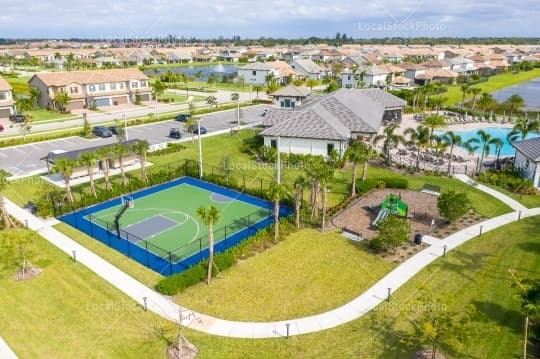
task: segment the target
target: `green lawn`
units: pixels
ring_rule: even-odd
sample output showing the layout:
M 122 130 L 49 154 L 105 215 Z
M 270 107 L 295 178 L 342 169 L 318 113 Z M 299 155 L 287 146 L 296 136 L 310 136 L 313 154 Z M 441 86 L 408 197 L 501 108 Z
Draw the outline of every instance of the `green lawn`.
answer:
M 30 77 L 20 76 L 22 77 L 7 77 L 5 78 L 8 83 L 12 86 L 13 90 L 14 93 L 18 95 L 28 95 L 30 90 L 29 89 L 28 82 L 30 79 Z
M 537 195 L 523 195 L 514 193 L 504 188 L 490 184 L 481 182 L 484 185 L 490 187 L 500 192 L 505 194 L 529 208 L 533 208 L 540 207 L 540 195 L 536 194 Z
M 278 245 L 227 270 L 221 279 L 215 279 L 209 287 L 203 283 L 189 288 L 177 296 L 176 300 L 186 307 L 205 313 L 232 320 L 251 321 L 280 320 L 320 313 L 337 307 L 355 298 L 390 271 L 394 265 L 371 254 L 365 249 L 365 245 L 353 242 L 334 232 L 324 233 L 310 229 L 305 229 L 291 235 Z
M 62 120 L 75 118 L 78 116 L 71 114 L 63 114 L 58 112 L 45 109 L 37 109 L 39 110 L 34 110 L 26 112 L 26 114 L 30 115 L 33 122 L 55 120 Z
M 4 271 L 0 273 L 0 285 L 2 292 L 0 299 L 0 333 L 21 359 L 32 358 L 156 358 L 162 357 L 166 346 L 165 342 L 158 339 L 155 334 L 160 326 L 168 328 L 168 335 L 173 335 L 170 324 L 143 309 L 119 291 L 98 277 L 84 266 L 73 262 L 69 256 L 57 249 L 40 237 L 35 235 L 29 247 L 31 262 L 44 270 L 40 276 L 24 282 L 17 282 L 12 279 L 13 272 Z M 0 237 L 12 235 L 12 232 L 1 231 Z
M 530 71 L 522 71 L 516 74 L 509 72 L 493 76 L 486 82 L 471 86 L 473 88 L 481 88 L 485 92 L 493 92 L 500 89 L 514 85 L 540 77 L 540 68 L 536 68 Z M 450 106 L 461 102 L 462 98 L 462 93 L 459 85 L 448 86 L 448 92 L 442 94 L 447 98 L 444 104 Z M 472 98 L 471 93 L 465 98 Z
M 30 201 L 35 201 L 38 193 L 42 187 L 48 184 L 39 176 L 38 175 L 19 179 L 9 182 L 6 187 L 2 191 L 5 196 L 18 205 L 21 206 Z
M 477 310 L 462 346 L 450 342 L 443 345 L 450 358 L 516 358 L 520 355 L 522 340 L 521 334 L 523 318 L 519 310 L 519 303 L 513 299 L 512 280 L 507 268 L 514 268 L 524 277 L 538 277 L 540 273 L 540 234 L 536 229 L 540 227 L 540 216 L 513 224 L 470 241 L 447 255 L 445 260 L 440 259 L 423 270 L 409 282 L 394 293 L 390 302 L 382 304 L 373 312 L 355 321 L 327 331 L 284 339 L 244 340 L 209 336 L 189 330 L 187 337 L 200 347 L 200 358 L 358 358 L 402 359 L 411 357 L 411 353 L 420 348 L 408 348 L 399 340 L 404 327 L 409 321 L 406 308 L 414 307 L 417 298 L 423 290 L 443 299 L 449 311 L 458 311 L 470 304 Z M 233 272 L 229 271 L 227 281 L 245 282 L 245 273 L 240 271 Z M 241 308 L 251 298 L 238 291 L 236 301 Z M 281 267 L 273 267 L 275 277 L 288 270 L 290 264 L 281 263 Z M 260 273 L 251 272 L 249 276 L 254 277 Z

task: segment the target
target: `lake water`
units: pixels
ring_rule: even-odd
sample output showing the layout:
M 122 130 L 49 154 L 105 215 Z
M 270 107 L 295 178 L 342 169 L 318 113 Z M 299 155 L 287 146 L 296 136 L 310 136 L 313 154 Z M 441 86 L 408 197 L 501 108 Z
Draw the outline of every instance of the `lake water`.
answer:
M 206 82 L 211 74 L 218 76 L 229 77 L 233 78 L 237 76 L 238 70 L 237 66 L 233 65 L 225 65 L 219 64 L 212 66 L 206 66 L 170 67 L 160 68 L 156 69 L 158 74 L 164 73 L 168 71 L 171 71 L 175 73 L 184 73 L 192 77 L 199 71 L 201 71 L 202 76 L 197 80 L 201 82 Z M 153 75 L 156 73 L 153 69 L 149 69 L 144 71 L 148 75 Z
M 524 98 L 526 104 L 525 107 L 532 109 L 540 109 L 540 77 L 532 80 L 525 82 L 509 87 L 503 89 L 492 93 L 494 98 L 499 102 L 503 102 L 507 99 L 514 94 L 518 94 Z
M 489 134 L 494 138 L 499 138 L 505 143 L 500 153 L 501 157 L 515 156 L 515 149 L 509 142 L 507 138 L 508 133 L 513 130 L 510 128 L 502 128 L 492 127 L 490 128 L 482 128 L 485 132 Z M 473 138 L 478 138 L 479 136 L 477 134 L 478 129 L 472 129 L 474 130 L 460 131 L 452 131 L 461 137 L 463 143 Z M 496 155 L 495 148 L 492 144 L 490 147 L 489 155 Z M 529 138 L 540 137 L 540 134 L 536 133 L 531 133 L 526 137 Z M 436 131 L 439 136 L 445 132 L 440 131 Z M 481 154 L 481 147 L 476 152 L 477 154 Z

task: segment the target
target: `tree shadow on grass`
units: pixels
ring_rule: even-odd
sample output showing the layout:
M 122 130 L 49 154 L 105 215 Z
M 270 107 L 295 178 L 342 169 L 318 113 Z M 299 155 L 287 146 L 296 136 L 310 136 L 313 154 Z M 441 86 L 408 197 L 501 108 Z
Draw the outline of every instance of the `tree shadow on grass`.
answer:
M 506 327 L 517 333 L 520 333 L 523 320 L 523 315 L 518 311 L 514 309 L 510 309 L 493 302 L 479 301 L 473 301 L 472 303 L 475 307 L 477 311 L 475 320 L 484 322 L 489 321 L 493 322 L 498 325 Z
M 446 261 L 442 264 L 444 269 L 450 270 L 458 274 L 463 277 L 468 281 L 476 283 L 477 279 L 475 278 L 474 273 L 481 271 L 488 258 L 493 256 L 491 254 L 485 253 L 478 253 L 470 254 L 460 250 L 455 250 L 451 261 Z M 472 273 L 473 275 L 468 274 Z
M 520 243 L 518 244 L 519 248 L 520 248 L 528 252 L 532 252 L 536 254 L 540 254 L 540 242 L 523 242 L 525 243 Z

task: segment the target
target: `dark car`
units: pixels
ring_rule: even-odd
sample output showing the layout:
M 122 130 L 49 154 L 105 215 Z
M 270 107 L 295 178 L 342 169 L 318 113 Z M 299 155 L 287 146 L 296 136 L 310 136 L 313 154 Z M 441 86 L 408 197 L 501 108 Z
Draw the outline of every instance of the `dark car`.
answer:
M 106 137 L 110 137 L 113 135 L 111 131 L 104 126 L 94 126 L 92 132 L 93 134 L 99 137 L 105 138 Z
M 181 132 L 179 128 L 170 128 L 169 133 L 169 137 L 171 138 L 180 139 L 181 137 Z
M 116 135 L 120 135 L 122 132 L 122 128 L 119 127 L 119 126 L 113 125 L 115 126 L 110 126 L 107 128 L 112 134 Z
M 267 115 L 268 109 L 264 109 L 262 113 L 261 112 L 261 117 L 265 117 Z
M 194 134 L 199 134 L 198 128 L 198 124 L 193 124 L 189 126 L 188 125 L 187 132 Z M 207 129 L 205 127 L 201 126 L 200 127 L 200 133 L 201 135 L 207 133 Z
M 189 114 L 180 114 L 175 117 L 176 122 L 177 121 L 184 122 L 188 121 L 191 117 L 191 115 Z
M 26 118 L 25 115 L 20 114 L 16 114 L 14 115 L 10 115 L 9 118 L 11 121 L 19 123 L 22 122 L 24 122 Z

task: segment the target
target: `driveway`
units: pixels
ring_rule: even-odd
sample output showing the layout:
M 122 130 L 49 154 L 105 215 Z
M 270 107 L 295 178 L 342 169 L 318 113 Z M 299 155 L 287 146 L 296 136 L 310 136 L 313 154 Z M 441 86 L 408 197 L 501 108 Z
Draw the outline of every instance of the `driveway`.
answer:
M 108 138 L 86 139 L 79 137 L 72 137 L 5 148 L 0 148 L 0 167 L 6 170 L 16 177 L 23 177 L 45 172 L 47 171 L 46 163 L 40 159 L 47 155 L 50 151 L 60 149 L 67 151 L 97 146 L 116 142 L 116 136 Z M 170 127 L 178 127 L 183 133 L 183 137 L 189 137 L 184 128 L 184 123 L 172 120 L 157 123 L 128 127 L 128 139 L 140 139 L 147 140 L 151 145 L 163 143 L 171 140 L 168 136 Z M 228 110 L 202 116 L 201 125 L 207 128 L 209 133 L 228 129 L 236 125 L 236 110 Z M 255 124 L 260 122 L 262 110 L 268 106 L 262 105 L 246 108 L 241 108 L 241 120 L 243 124 Z

